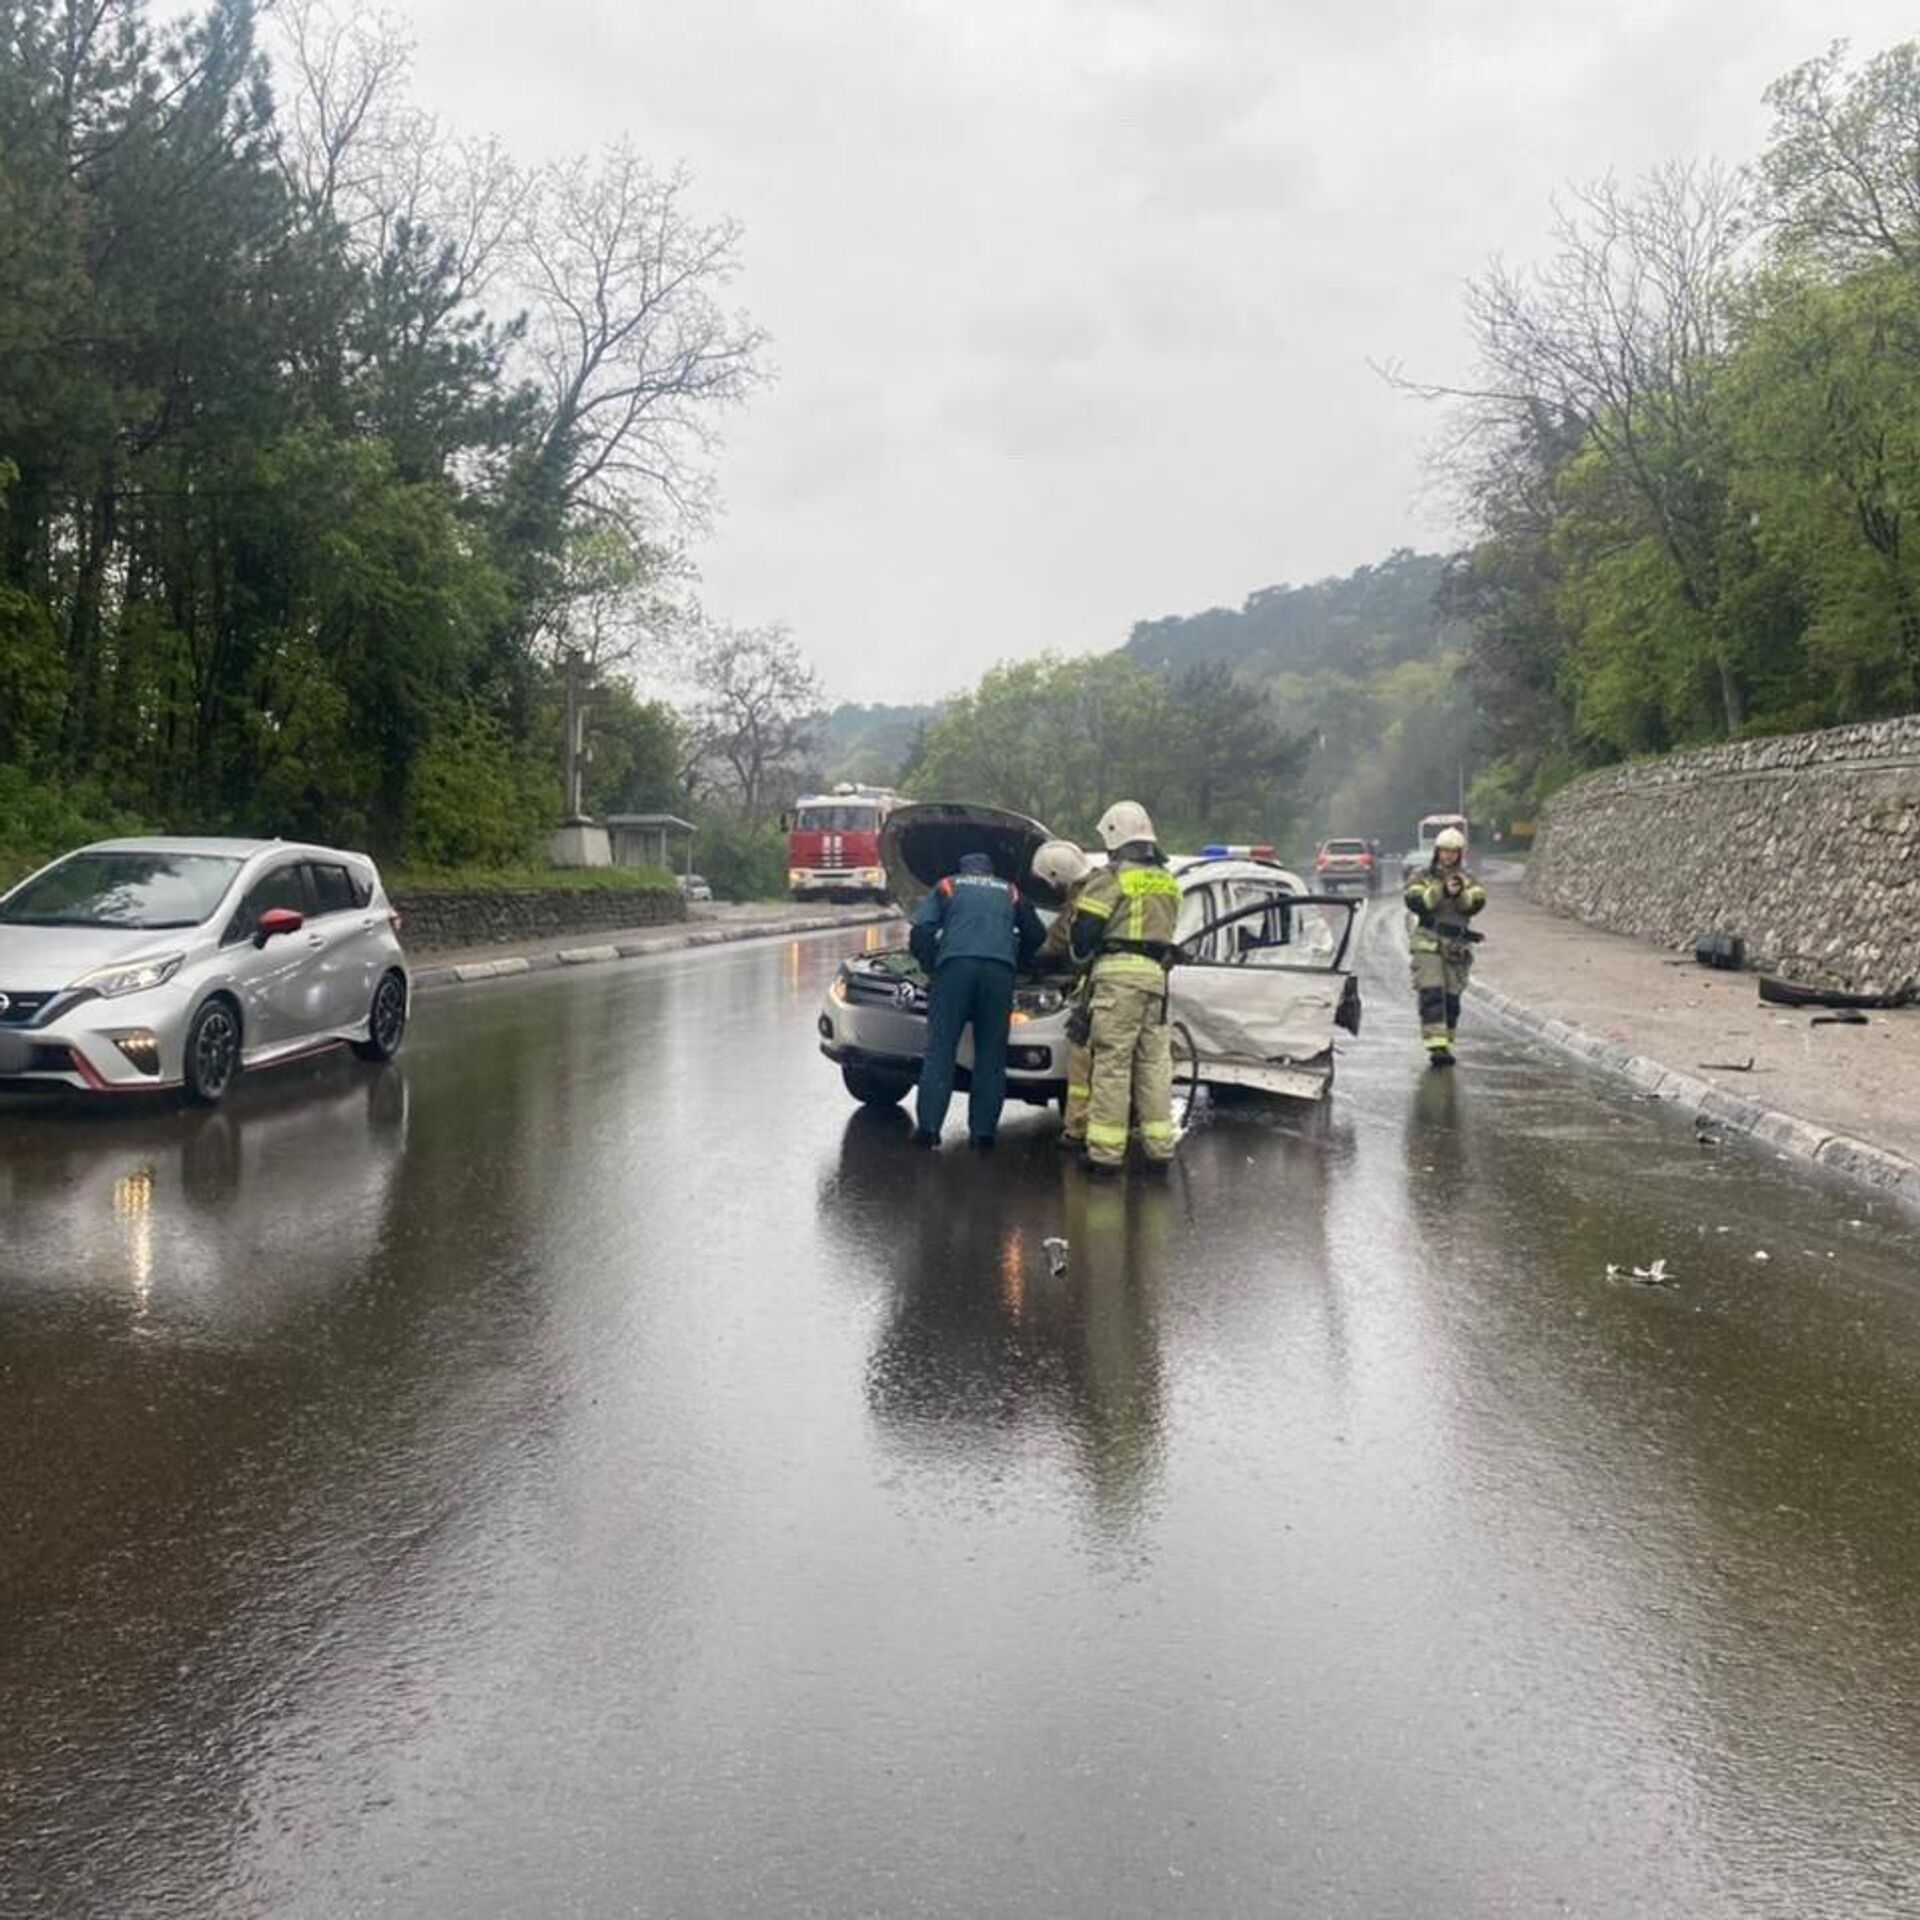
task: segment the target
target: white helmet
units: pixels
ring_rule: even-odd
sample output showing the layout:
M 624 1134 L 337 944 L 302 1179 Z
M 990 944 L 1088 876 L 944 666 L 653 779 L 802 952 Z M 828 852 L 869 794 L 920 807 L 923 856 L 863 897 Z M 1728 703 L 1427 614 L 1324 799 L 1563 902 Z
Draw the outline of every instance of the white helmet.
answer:
M 1031 871 L 1035 877 L 1064 895 L 1085 879 L 1091 870 L 1091 863 L 1084 851 L 1071 841 L 1055 839 L 1043 843 L 1031 858 Z
M 1111 806 L 1098 822 L 1097 830 L 1104 845 L 1110 851 L 1135 842 L 1156 842 L 1157 838 L 1150 816 L 1138 802 L 1120 801 Z
M 1456 827 L 1445 827 L 1437 834 L 1434 843 L 1436 853 L 1443 850 L 1451 850 L 1464 853 L 1467 847 L 1467 837 Z

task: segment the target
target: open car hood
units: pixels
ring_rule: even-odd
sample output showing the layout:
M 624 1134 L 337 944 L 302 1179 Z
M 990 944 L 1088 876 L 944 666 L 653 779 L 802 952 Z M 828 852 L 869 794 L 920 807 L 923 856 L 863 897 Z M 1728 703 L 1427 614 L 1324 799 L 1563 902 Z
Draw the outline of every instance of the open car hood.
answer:
M 894 900 L 909 911 L 943 878 L 958 871 L 962 856 L 975 852 L 988 854 L 997 875 L 1014 883 L 1033 904 L 1046 909 L 1060 906 L 1059 896 L 1029 872 L 1029 863 L 1040 845 L 1052 837 L 1046 828 L 1026 816 L 1008 810 L 973 803 L 921 802 L 897 807 L 887 816 L 880 835 L 880 855 Z

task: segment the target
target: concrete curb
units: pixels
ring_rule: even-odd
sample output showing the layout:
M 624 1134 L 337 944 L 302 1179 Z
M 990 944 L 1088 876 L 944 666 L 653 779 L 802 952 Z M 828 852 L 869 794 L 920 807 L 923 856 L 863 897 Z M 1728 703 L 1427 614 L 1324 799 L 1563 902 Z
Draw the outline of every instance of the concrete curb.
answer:
M 876 909 L 846 915 L 745 923 L 720 927 L 689 927 L 596 945 L 505 955 L 484 960 L 416 966 L 411 977 L 416 993 L 512 977 L 760 939 L 797 936 L 884 923 L 899 918 L 894 908 Z
M 1727 1135 L 1746 1136 L 1786 1157 L 1807 1161 L 1920 1211 L 1920 1165 L 1894 1151 L 1827 1130 L 1795 1114 L 1726 1091 L 1694 1075 L 1674 1069 L 1515 1000 L 1496 989 L 1474 981 L 1469 990 L 1476 1005 L 1561 1051 L 1627 1079 L 1639 1092 L 1710 1120 Z

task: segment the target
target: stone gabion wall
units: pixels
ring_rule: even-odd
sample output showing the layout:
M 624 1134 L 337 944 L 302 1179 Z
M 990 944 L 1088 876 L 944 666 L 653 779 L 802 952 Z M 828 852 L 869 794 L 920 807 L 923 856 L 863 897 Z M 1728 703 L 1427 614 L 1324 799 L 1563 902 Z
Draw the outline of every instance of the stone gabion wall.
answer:
M 404 919 L 402 939 L 409 952 L 442 951 L 565 934 L 677 923 L 686 919 L 685 902 L 676 890 L 528 890 L 505 892 L 425 892 L 397 898 L 394 903 Z
M 1745 938 L 1750 961 L 1811 982 L 1866 992 L 1920 992 L 1920 714 L 1891 721 L 1732 744 L 1602 771 L 1561 790 L 1544 811 L 1529 874 L 1529 891 L 1545 905 L 1598 926 L 1689 949 L 1701 933 L 1721 930 Z

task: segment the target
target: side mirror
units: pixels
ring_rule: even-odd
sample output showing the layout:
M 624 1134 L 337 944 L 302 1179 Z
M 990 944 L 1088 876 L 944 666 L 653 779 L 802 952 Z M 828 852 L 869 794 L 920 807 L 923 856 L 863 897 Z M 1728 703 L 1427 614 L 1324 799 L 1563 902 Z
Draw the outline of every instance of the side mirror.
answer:
M 779 817 L 779 828 L 782 833 L 791 833 L 793 829 L 793 814 L 789 811 L 783 811 Z
M 268 940 L 279 935 L 291 934 L 300 930 L 304 924 L 304 916 L 296 911 L 284 908 L 272 908 L 262 913 L 256 925 L 254 943 L 257 948 L 264 948 Z

